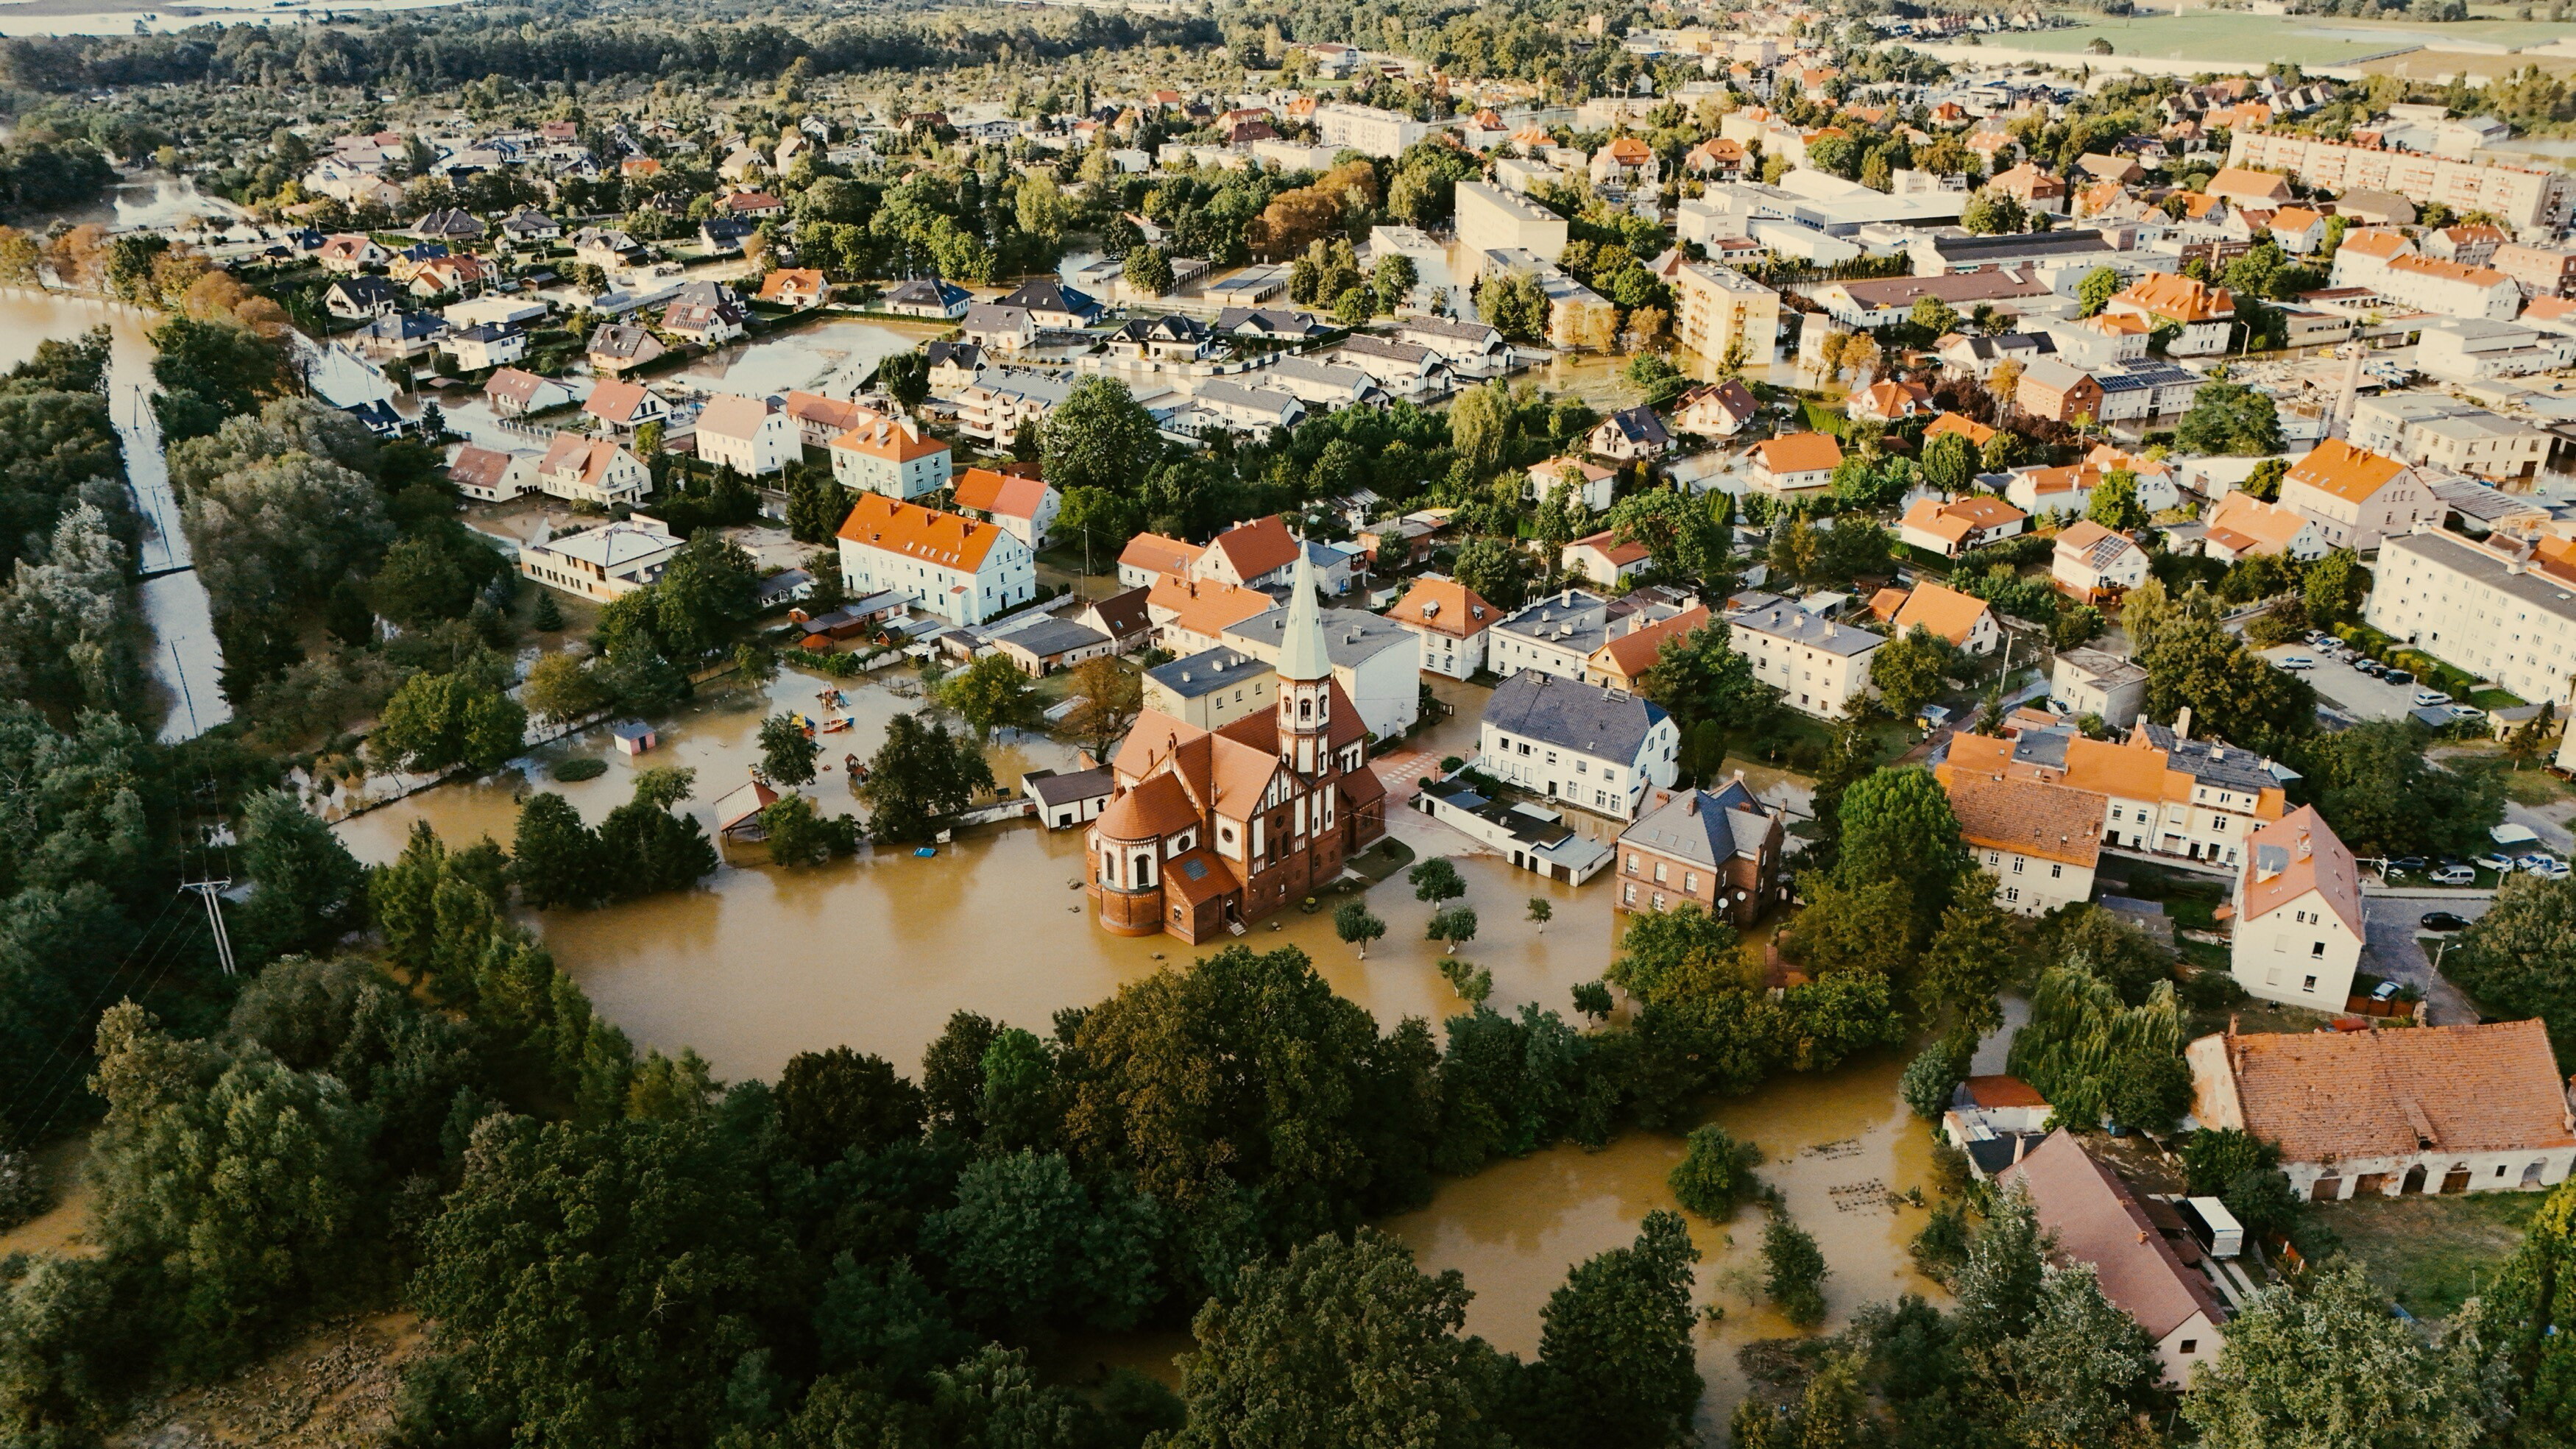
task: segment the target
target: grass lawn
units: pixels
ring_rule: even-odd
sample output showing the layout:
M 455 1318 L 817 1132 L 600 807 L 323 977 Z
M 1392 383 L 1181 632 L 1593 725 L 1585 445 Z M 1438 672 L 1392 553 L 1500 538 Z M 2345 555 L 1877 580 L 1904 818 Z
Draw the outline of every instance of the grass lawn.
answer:
M 1345 859 L 1345 867 L 1363 876 L 1373 885 L 1382 883 L 1406 870 L 1415 861 L 1415 851 L 1390 835 L 1382 838 L 1367 849 Z
M 2451 1196 L 2425 1195 L 2320 1204 L 2313 1209 L 2315 1223 L 2332 1230 L 2377 1286 L 2418 1318 L 2445 1317 L 2486 1284 L 2520 1243 L 2525 1224 L 2546 1198 L 2545 1193 L 2504 1191 Z
M 2469 695 L 2468 702 L 2480 709 L 2491 711 L 2520 707 L 2527 702 L 2508 691 L 2497 687 L 2475 691 Z
M 2329 1023 L 2328 1014 L 2251 998 L 2231 1007 L 2195 1009 L 2189 1013 L 2188 1036 L 2193 1038 L 2226 1030 L 2232 1019 L 2240 1033 L 2308 1034 Z M 2186 942 L 2182 944 L 2186 958 L 2204 969 L 2226 970 L 2224 948 Z M 2195 952 L 2216 953 L 2214 958 L 2195 954 Z

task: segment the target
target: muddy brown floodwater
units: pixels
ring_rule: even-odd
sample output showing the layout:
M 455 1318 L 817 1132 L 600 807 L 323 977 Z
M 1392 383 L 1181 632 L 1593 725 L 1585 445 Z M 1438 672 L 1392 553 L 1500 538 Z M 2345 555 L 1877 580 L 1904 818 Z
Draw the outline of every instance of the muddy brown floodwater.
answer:
M 969 831 L 927 860 L 895 848 L 805 872 L 728 864 L 699 889 L 592 911 L 549 911 L 533 917 L 559 963 L 640 1046 L 697 1049 L 721 1077 L 770 1076 L 794 1053 L 847 1044 L 911 1069 L 952 1011 L 966 1009 L 1043 1032 L 1057 1008 L 1092 1003 L 1192 951 L 1169 938 L 1119 939 L 1097 929 L 1082 906 L 1082 833 L 1021 823 Z M 1458 1268 L 1476 1294 L 1467 1325 L 1503 1349 L 1535 1355 L 1541 1308 L 1575 1262 L 1632 1240 L 1646 1211 L 1676 1205 L 1664 1178 L 1682 1154 L 1678 1136 L 1631 1132 L 1600 1152 L 1555 1149 L 1442 1184 L 1431 1206 L 1385 1224 L 1432 1270 Z M 1710 1118 L 1765 1149 L 1765 1173 L 1834 1268 L 1826 1288 L 1835 1327 L 1863 1302 L 1936 1289 L 1913 1273 L 1903 1250 L 1925 1214 L 1885 1198 L 1928 1181 L 1928 1139 L 1896 1101 L 1896 1060 L 1787 1080 L 1714 1108 Z M 788 671 L 764 691 L 715 694 L 660 725 L 660 748 L 631 765 L 595 730 L 537 754 L 540 769 L 573 755 L 609 758 L 607 775 L 574 785 L 516 778 L 440 788 L 345 822 L 338 829 L 362 860 L 392 859 L 415 821 L 428 820 L 452 843 L 511 838 L 520 795 L 535 787 L 560 791 L 592 822 L 628 797 L 637 764 L 696 766 L 699 818 L 711 821 L 710 802 L 746 777 L 760 718 L 779 709 L 815 710 L 816 678 Z M 1572 985 L 1599 977 L 1614 944 L 1608 891 L 1541 882 L 1487 854 L 1458 859 L 1481 930 L 1459 954 L 1493 970 L 1498 1010 L 1529 1001 L 1566 1012 Z M 1328 912 L 1290 912 L 1254 928 L 1245 945 L 1303 948 L 1333 987 L 1390 1025 L 1411 1014 L 1439 1021 L 1465 1008 L 1437 972 L 1442 948 L 1422 938 L 1430 913 L 1399 877 L 1368 892 L 1390 931 L 1364 962 L 1333 936 Z M 1789 1331 L 1758 1300 L 1759 1215 L 1748 1210 L 1729 1226 L 1692 1222 L 1701 1251 L 1698 1301 L 1725 1306 L 1724 1322 L 1699 1329 L 1704 1422 L 1719 1432 L 1745 1390 L 1734 1353 L 1747 1340 Z M 851 732 L 823 737 L 831 772 L 814 789 L 828 810 L 847 808 L 842 756 L 872 753 L 889 717 L 919 703 L 872 683 L 848 688 Z M 1049 1356 L 1069 1373 L 1125 1363 L 1169 1379 L 1186 1334 L 1076 1339 Z M 1071 765 L 1071 747 L 1017 735 L 992 750 L 997 778 L 1014 785 L 1026 769 Z M 1471 741 L 1483 692 L 1443 682 L 1435 687 L 1462 706 L 1416 745 L 1434 757 Z M 1393 810 L 1390 831 L 1422 854 L 1463 852 L 1467 841 L 1411 811 Z M 1548 896 L 1556 914 L 1543 930 L 1525 918 L 1531 896 Z

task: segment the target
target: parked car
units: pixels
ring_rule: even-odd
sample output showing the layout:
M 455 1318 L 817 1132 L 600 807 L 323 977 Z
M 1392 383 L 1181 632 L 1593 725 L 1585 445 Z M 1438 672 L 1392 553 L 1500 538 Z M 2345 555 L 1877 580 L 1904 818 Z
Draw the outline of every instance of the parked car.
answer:
M 2572 871 L 2566 863 L 2555 859 L 2546 859 L 2540 863 L 2528 868 L 2528 872 L 2545 880 L 2554 881 L 2568 879 Z
M 2383 980 L 2371 993 L 2371 999 L 2376 1002 L 2386 1002 L 2392 1000 L 2398 993 L 2401 987 L 2396 982 Z
M 2452 697 L 2444 692 L 2428 688 L 2420 688 L 2415 691 L 2412 697 L 2417 706 L 2430 707 L 2449 705 L 2452 701 Z
M 2370 677 L 2383 677 L 2387 672 L 2385 667 L 2376 661 L 2365 656 L 2356 658 L 2351 666 L 2357 671 Z
M 2466 864 L 2447 864 L 2433 871 L 2428 878 L 2432 884 L 2448 886 L 2465 886 L 2474 884 L 2477 872 Z
M 2562 864 L 2557 858 L 2544 852 L 2530 852 L 2516 858 L 2515 864 L 2521 870 L 2536 874 L 2541 872 L 2549 866 Z
M 2486 719 L 2486 712 L 2476 707 L 2455 703 L 2449 706 L 2449 713 L 2455 721 L 2470 721 Z
M 2419 926 L 2424 930 L 2436 933 L 2451 933 L 2465 929 L 2469 923 L 2467 919 L 2455 913 L 2447 911 L 2432 911 L 2420 917 Z
M 2300 671 L 2314 669 L 2316 660 L 2306 655 L 2289 655 L 2279 661 L 2279 666 L 2286 670 Z
M 2500 874 L 2510 874 L 2515 868 L 2516 862 L 2510 857 L 2499 852 L 2475 857 L 2473 862 L 2477 867 Z
M 2415 683 L 2416 677 L 2409 671 L 2401 669 L 2387 669 L 2382 677 L 2391 685 L 2403 686 Z
M 2410 856 L 2390 859 L 2385 864 L 2385 873 L 2416 873 L 2426 870 L 2429 864 L 2426 858 L 2418 856 Z

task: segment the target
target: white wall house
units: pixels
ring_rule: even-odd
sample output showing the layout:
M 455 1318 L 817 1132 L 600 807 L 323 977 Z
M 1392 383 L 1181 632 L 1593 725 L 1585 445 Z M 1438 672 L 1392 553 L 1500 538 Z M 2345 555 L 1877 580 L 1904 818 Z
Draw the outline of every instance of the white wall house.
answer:
M 2251 849 L 2236 871 L 2231 946 L 2231 975 L 2253 997 L 2339 1013 L 2346 1004 L 2365 937 L 2356 860 L 2312 806 L 2305 806 L 2257 829 L 2249 838 Z
M 1033 556 L 1026 545 L 999 526 L 898 501 L 876 493 L 861 494 L 838 534 L 846 594 L 856 598 L 883 591 L 906 594 L 919 607 L 956 625 L 974 625 L 1033 598 L 1035 586 Z
M 1772 593 L 1747 592 L 1729 599 L 1725 614 L 1731 648 L 1749 660 L 1757 680 L 1781 691 L 1783 704 L 1819 719 L 1839 719 L 1852 697 L 1869 692 L 1869 666 L 1877 648 L 1888 641 L 1882 635 L 1836 623 Z
M 836 436 L 827 447 L 836 481 L 843 487 L 909 501 L 937 492 L 951 482 L 952 454 L 946 442 L 925 434 L 909 419 L 869 418 L 860 426 Z
M 1489 699 L 1480 724 L 1478 767 L 1497 778 L 1548 799 L 1615 819 L 1634 820 L 1650 789 L 1672 786 L 1677 774 L 1678 726 L 1661 708 L 1620 690 L 1524 671 L 1505 681 Z
M 715 396 L 705 405 L 696 422 L 696 448 L 700 458 L 754 478 L 784 471 L 787 464 L 801 458 L 801 441 L 796 420 L 783 411 L 771 411 L 763 400 L 731 394 Z
M 2576 672 L 2576 571 L 2562 554 L 2499 538 L 2483 544 L 2429 526 L 2385 541 L 2363 617 L 2370 626 L 2534 702 L 2552 701 L 2566 715 L 2571 672 Z

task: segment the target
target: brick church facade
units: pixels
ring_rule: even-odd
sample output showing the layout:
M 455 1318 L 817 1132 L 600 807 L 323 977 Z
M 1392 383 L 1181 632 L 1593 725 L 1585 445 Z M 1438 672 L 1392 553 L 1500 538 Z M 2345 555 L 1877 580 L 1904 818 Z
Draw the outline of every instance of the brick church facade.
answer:
M 1301 555 L 1278 663 L 1276 707 L 1210 731 L 1150 709 L 1142 714 L 1112 761 L 1113 797 L 1089 831 L 1089 895 L 1096 901 L 1102 927 L 1132 937 L 1164 931 L 1192 944 L 1235 933 L 1338 878 L 1344 858 L 1384 835 L 1384 788 L 1366 762 L 1366 730 L 1355 707 L 1333 678 L 1317 597 Z

